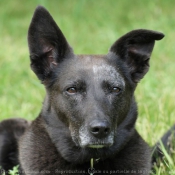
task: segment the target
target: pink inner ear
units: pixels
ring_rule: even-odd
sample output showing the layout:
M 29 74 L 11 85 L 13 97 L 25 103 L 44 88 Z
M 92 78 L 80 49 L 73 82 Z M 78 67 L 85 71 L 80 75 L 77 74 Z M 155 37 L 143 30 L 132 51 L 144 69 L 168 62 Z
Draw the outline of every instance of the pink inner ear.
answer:
M 132 53 L 133 54 L 143 56 L 149 58 L 151 55 L 152 49 L 152 45 L 150 44 L 145 43 L 147 44 L 134 44 L 128 47 L 128 52 Z
M 48 51 L 47 54 L 48 59 L 49 63 L 50 63 L 56 66 L 57 64 L 54 59 L 53 56 L 53 49 L 52 49 Z
M 44 46 L 43 49 L 43 53 L 47 53 L 53 50 L 53 47 L 49 46 Z
M 56 66 L 57 64 L 54 59 L 53 53 L 53 49 L 55 48 L 49 47 L 45 47 L 43 50 L 45 54 L 46 52 L 47 56 L 49 63 L 50 63 Z
M 54 53 L 54 48 L 51 44 L 47 44 L 46 42 L 42 40 L 41 43 L 42 41 L 43 48 L 42 52 L 47 55 L 48 61 L 50 63 L 56 66 L 57 64 L 55 60 L 54 61 L 53 51 Z

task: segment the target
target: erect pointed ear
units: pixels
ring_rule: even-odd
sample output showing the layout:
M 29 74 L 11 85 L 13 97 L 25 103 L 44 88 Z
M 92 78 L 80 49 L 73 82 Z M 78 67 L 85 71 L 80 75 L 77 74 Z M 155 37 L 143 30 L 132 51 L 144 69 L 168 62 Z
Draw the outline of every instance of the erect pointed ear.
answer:
M 110 49 L 110 52 L 112 52 L 116 54 L 120 59 L 124 61 L 129 69 L 131 76 L 133 81 L 137 83 L 147 72 L 149 68 L 149 60 L 154 46 L 155 40 L 161 40 L 164 36 L 165 35 L 159 32 L 148 30 L 140 29 L 138 30 L 134 30 L 126 34 L 120 38 L 114 43 Z
M 55 68 L 59 62 L 68 57 L 72 54 L 73 56 L 73 52 L 71 48 L 65 38 L 63 34 L 49 13 L 46 9 L 40 6 L 39 5 L 36 9 L 31 22 L 28 33 L 28 42 L 30 54 L 31 63 L 31 67 L 32 69 L 36 74 L 40 80 L 44 82 L 50 76 L 51 76 Z

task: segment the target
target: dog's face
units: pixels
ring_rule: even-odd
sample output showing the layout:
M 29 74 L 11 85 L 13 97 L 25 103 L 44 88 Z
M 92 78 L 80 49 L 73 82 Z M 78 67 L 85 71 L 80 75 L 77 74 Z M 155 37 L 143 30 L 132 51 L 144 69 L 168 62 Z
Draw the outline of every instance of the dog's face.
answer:
M 58 118 L 59 123 L 63 124 L 62 126 L 66 127 L 71 138 L 76 146 L 83 148 L 110 148 L 120 144 L 122 137 L 120 137 L 121 127 L 122 123 L 126 121 L 128 130 L 133 127 L 137 116 L 137 111 L 135 105 L 133 96 L 136 85 L 149 69 L 149 59 L 154 46 L 155 40 L 159 40 L 163 38 L 163 34 L 158 32 L 140 29 L 132 31 L 123 36 L 114 43 L 110 49 L 108 55 L 75 55 L 72 50 L 61 31 L 56 24 L 48 12 L 42 7 L 38 7 L 35 12 L 29 30 L 28 38 L 31 62 L 31 67 L 38 77 L 46 87 L 47 95 L 44 106 L 45 110 L 41 114 L 49 120 L 56 121 L 54 118 Z M 60 130 L 58 122 L 54 123 L 56 130 Z
M 114 141 L 114 137 L 117 126 L 126 116 L 128 110 L 129 110 L 133 92 L 133 88 L 131 84 L 127 83 L 119 68 L 115 62 L 115 58 L 113 61 L 108 55 L 106 56 L 76 56 L 72 57 L 68 60 L 62 63 L 58 67 L 58 71 L 62 73 L 57 74 L 55 82 L 52 87 L 52 89 L 49 96 L 52 96 L 52 105 L 57 113 L 58 116 L 62 115 L 66 120 L 68 128 L 69 127 L 73 141 L 75 142 L 77 146 L 98 148 L 102 147 L 111 146 Z

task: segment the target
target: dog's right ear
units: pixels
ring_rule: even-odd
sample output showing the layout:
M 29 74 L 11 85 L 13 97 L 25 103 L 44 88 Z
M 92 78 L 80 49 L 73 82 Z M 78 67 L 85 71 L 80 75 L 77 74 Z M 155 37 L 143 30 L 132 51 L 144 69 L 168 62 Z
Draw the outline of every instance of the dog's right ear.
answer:
M 28 33 L 28 41 L 30 56 L 31 62 L 31 66 L 32 70 L 36 73 L 37 77 L 43 82 L 49 77 L 52 75 L 54 69 L 57 65 L 59 63 L 65 58 L 70 56 L 72 54 L 73 56 L 73 51 L 71 47 L 70 47 L 63 34 L 49 13 L 44 7 L 38 6 L 36 9 L 31 22 Z
M 114 53 L 119 59 L 123 61 L 128 68 L 130 74 L 132 79 L 135 83 L 139 82 L 144 76 L 147 72 L 149 68 L 149 60 L 156 40 L 161 40 L 164 36 L 164 34 L 159 32 L 150 30 L 142 29 L 137 29 L 139 30 L 134 30 L 124 35 L 115 42 L 110 49 L 110 52 Z

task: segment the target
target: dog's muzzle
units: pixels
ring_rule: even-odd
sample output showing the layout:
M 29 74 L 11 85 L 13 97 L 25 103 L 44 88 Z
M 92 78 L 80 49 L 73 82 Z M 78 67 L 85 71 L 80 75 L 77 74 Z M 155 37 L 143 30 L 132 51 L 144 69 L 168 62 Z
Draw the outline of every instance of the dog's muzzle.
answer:
M 79 131 L 79 145 L 82 147 L 86 147 L 100 149 L 100 148 L 109 147 L 113 145 L 114 139 L 114 133 L 115 132 L 111 131 L 111 127 L 109 123 L 106 121 L 100 121 L 94 120 L 96 121 L 92 121 L 88 126 L 82 126 Z

